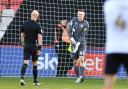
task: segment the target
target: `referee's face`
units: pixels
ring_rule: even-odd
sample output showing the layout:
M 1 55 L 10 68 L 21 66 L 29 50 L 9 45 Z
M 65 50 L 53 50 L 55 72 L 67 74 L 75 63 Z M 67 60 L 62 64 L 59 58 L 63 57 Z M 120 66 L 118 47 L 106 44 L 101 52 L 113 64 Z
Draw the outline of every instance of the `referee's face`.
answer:
M 85 12 L 79 11 L 78 10 L 77 16 L 79 21 L 83 21 L 85 16 Z
M 37 10 L 33 10 L 31 14 L 31 18 L 35 20 L 37 20 L 39 16 L 39 12 Z

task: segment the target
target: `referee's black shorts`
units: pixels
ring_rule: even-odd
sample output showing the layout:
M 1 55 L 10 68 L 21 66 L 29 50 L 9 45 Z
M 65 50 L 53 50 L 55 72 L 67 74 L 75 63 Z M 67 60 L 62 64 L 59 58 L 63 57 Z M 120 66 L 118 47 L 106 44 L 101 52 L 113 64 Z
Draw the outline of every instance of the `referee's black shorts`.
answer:
M 24 56 L 24 60 L 30 60 L 30 56 L 32 56 L 32 61 L 37 61 L 38 59 L 37 50 L 38 52 L 36 44 L 25 44 L 24 49 L 24 54 L 23 52 Z
M 118 53 L 120 54 L 116 53 L 111 53 L 113 54 L 107 54 L 106 57 L 105 72 L 105 74 L 116 74 L 117 73 L 119 68 L 121 64 L 123 64 L 126 70 L 126 71 L 128 75 L 128 54 L 122 54 Z

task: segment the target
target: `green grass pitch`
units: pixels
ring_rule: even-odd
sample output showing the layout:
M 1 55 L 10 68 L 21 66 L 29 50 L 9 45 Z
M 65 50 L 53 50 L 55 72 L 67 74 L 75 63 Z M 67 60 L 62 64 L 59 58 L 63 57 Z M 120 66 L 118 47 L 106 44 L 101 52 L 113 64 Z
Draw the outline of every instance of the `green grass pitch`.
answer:
M 0 77 L 0 89 L 102 89 L 103 83 L 103 79 L 89 79 L 91 78 L 84 79 L 86 80 L 82 83 L 80 84 L 76 84 L 72 83 L 75 81 L 75 78 L 41 78 L 43 77 L 39 78 L 39 79 L 42 84 L 40 85 L 42 86 L 35 86 L 31 85 L 33 84 L 33 82 L 32 78 L 27 78 L 25 79 L 26 83 L 26 85 L 24 86 L 20 86 L 19 79 L 20 78 L 10 77 Z M 128 89 L 128 80 L 124 79 L 120 80 L 118 80 L 116 84 L 116 87 L 113 89 Z

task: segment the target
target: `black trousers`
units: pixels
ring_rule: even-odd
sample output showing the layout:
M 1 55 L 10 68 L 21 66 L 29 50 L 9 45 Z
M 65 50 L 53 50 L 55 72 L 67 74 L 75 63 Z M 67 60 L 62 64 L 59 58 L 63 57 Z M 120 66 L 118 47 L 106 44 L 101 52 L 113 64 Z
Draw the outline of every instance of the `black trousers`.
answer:
M 62 42 L 61 45 L 60 43 L 58 47 L 57 45 L 59 44 L 56 44 L 55 48 L 56 52 L 58 55 L 58 61 L 57 72 L 56 76 L 65 76 L 67 74 L 68 70 L 70 70 L 72 68 L 73 64 L 73 60 L 72 60 L 70 52 L 67 50 L 70 44 L 68 43 Z

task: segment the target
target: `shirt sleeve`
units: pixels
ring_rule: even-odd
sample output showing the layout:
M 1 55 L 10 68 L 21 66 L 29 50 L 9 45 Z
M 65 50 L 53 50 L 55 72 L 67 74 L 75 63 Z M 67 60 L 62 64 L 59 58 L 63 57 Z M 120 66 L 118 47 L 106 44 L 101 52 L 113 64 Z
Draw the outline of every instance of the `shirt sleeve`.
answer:
M 78 42 L 81 42 L 79 43 L 83 42 L 83 41 L 85 37 L 85 35 L 89 28 L 89 25 L 87 21 L 87 24 L 83 30 L 79 39 Z
M 71 39 L 72 36 L 72 30 L 73 20 L 71 20 L 68 25 L 68 34 Z
M 40 25 L 38 23 L 38 34 L 41 34 L 45 31 L 42 30 Z

